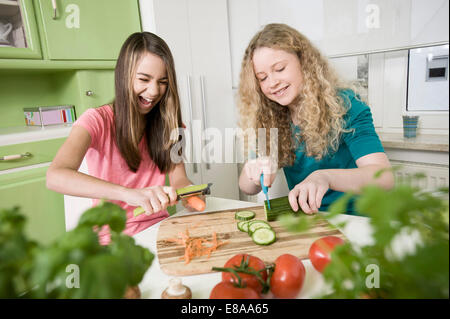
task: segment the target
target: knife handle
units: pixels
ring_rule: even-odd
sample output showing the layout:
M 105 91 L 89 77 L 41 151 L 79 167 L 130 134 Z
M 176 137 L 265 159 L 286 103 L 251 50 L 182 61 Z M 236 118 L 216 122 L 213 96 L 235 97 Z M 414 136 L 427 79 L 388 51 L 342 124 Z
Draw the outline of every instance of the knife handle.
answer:
M 260 182 L 262 189 L 265 194 L 268 192 L 268 187 L 263 185 L 265 184 L 263 183 L 264 179 L 264 174 L 262 173 L 260 177 Z

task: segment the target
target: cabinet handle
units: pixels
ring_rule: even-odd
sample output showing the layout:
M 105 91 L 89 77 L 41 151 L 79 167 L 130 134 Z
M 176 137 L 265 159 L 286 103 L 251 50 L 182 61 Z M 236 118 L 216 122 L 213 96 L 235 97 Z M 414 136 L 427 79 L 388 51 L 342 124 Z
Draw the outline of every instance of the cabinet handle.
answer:
M 205 96 L 204 81 L 204 77 L 202 76 L 200 76 L 201 91 L 202 103 L 202 111 L 203 109 L 202 116 L 204 129 L 205 131 L 207 126 L 206 109 L 206 101 Z M 208 152 L 207 154 L 207 158 L 206 169 L 210 170 L 209 156 Z M 204 145 L 206 146 L 206 141 L 205 139 Z
M 93 91 L 89 90 L 87 91 L 86 92 L 86 96 L 93 96 L 94 92 L 93 94 Z
M 191 86 L 190 75 L 187 75 L 187 85 L 188 89 L 187 92 L 188 96 L 189 114 L 190 125 L 191 141 L 190 140 L 191 146 L 190 144 L 191 150 L 191 155 L 194 156 L 193 149 L 193 133 L 192 124 L 193 120 L 192 103 L 191 90 Z M 197 163 L 194 160 L 193 167 L 194 173 L 198 173 Z
M 55 21 L 57 17 L 57 5 L 56 0 L 52 0 L 53 13 L 53 17 L 52 17 Z
M 31 153 L 27 152 L 23 154 L 22 154 L 5 155 L 5 156 L 0 157 L 0 161 L 6 161 L 18 159 L 31 157 L 32 155 Z

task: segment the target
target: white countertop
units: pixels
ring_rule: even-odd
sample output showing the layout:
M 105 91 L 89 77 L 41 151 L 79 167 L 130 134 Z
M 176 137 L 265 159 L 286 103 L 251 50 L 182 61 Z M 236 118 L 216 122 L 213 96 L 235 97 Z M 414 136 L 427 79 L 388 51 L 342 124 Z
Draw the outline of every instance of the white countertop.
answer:
M 149 248 L 155 257 L 151 266 L 148 270 L 139 286 L 143 299 L 160 299 L 161 293 L 167 288 L 169 280 L 172 276 L 167 275 L 161 271 L 156 252 L 156 244 L 157 234 L 160 222 L 133 236 L 137 244 Z M 340 229 L 352 243 L 358 246 L 364 246 L 372 243 L 371 230 L 368 218 L 348 215 L 341 215 L 333 219 L 332 223 L 335 224 L 346 221 L 347 223 L 344 229 Z M 213 287 L 221 281 L 221 272 L 187 276 L 180 276 L 181 282 L 190 288 L 194 299 L 207 299 Z M 298 298 L 313 298 L 324 292 L 327 288 L 321 274 L 315 270 L 309 260 L 303 260 L 306 271 L 305 281 L 299 294 Z M 204 214 L 210 211 L 223 210 L 225 206 L 230 209 L 243 208 L 261 205 L 256 203 L 212 197 L 207 197 L 207 205 Z M 176 217 L 186 215 L 195 214 L 184 210 L 175 214 Z M 272 298 L 270 291 L 264 298 Z
M 382 143 L 383 147 L 388 148 L 394 148 L 410 150 L 430 151 L 441 152 L 449 152 L 449 135 L 442 135 L 419 134 L 414 138 L 405 138 L 402 133 L 386 133 L 378 132 L 378 134 Z
M 43 128 L 39 126 L 28 126 L 12 127 L 0 128 L 0 146 L 3 146 L 16 144 L 32 142 L 51 139 L 62 138 L 68 136 L 72 127 L 72 124 L 62 124 L 60 125 L 54 125 L 46 126 Z

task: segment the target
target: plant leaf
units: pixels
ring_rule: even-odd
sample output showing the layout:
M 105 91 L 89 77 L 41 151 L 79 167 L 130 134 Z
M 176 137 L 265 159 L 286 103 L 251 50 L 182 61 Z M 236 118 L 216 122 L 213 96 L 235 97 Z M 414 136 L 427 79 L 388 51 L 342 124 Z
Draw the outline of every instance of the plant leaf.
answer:
M 81 216 L 77 227 L 82 227 L 86 226 L 91 227 L 96 226 L 101 227 L 105 225 L 109 225 L 111 231 L 119 233 L 125 229 L 126 217 L 126 212 L 119 206 L 115 204 L 108 202 L 104 202 L 99 205 L 95 207 L 89 209 Z

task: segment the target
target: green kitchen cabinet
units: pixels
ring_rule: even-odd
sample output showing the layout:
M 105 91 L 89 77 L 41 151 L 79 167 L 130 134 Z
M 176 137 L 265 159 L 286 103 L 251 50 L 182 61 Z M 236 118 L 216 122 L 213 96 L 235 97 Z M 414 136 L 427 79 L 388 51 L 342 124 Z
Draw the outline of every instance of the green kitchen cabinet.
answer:
M 26 230 L 29 236 L 45 244 L 50 242 L 65 232 L 64 195 L 46 189 L 46 173 L 48 166 L 65 138 L 60 132 L 61 128 L 47 128 L 36 130 L 25 126 L 23 108 L 28 107 L 66 105 L 75 105 L 77 119 L 87 108 L 96 107 L 111 102 L 114 97 L 114 67 L 121 45 L 130 34 L 141 30 L 138 0 L 0 0 L 0 133 L 6 142 L 0 145 L 0 156 L 30 152 L 34 156 L 0 163 L 0 209 L 19 206 L 28 219 Z M 8 134 L 22 134 L 26 137 L 17 145 L 11 145 Z M 39 137 L 43 131 L 47 140 L 31 135 L 36 133 Z M 22 42 L 16 39 L 22 34 Z M 55 11 L 52 3 L 56 4 Z
M 0 0 L 0 58 L 31 59 L 42 59 L 40 42 L 33 2 L 30 0 Z
M 11 155 L 28 153 L 29 156 L 23 158 L 5 161 L 0 161 L 0 171 L 4 171 L 12 169 L 51 162 L 55 156 L 57 152 L 67 138 L 57 138 L 55 139 L 51 139 L 39 141 L 24 143 L 2 146 L 0 146 L 0 157 Z
M 74 105 L 77 119 L 86 109 L 93 107 L 97 107 L 112 101 L 114 97 L 114 69 L 70 70 L 26 70 L 22 69 L 14 70 L 4 70 L 0 69 L 0 128 L 14 127 L 25 126 L 23 108 L 27 108 L 39 106 L 70 105 Z
M 0 175 L 0 209 L 8 209 L 18 205 L 21 209 L 21 212 L 27 217 L 27 221 L 25 230 L 27 235 L 31 238 L 38 241 L 43 244 L 48 244 L 60 236 L 65 232 L 64 196 L 61 194 L 51 191 L 46 188 L 46 175 L 47 167 L 41 167 L 21 171 L 3 174 Z
M 139 8 L 137 0 L 61 0 L 56 1 L 56 9 L 52 5 L 52 1 L 46 0 L 37 0 L 36 2 L 43 41 L 42 45 L 50 60 L 116 60 L 121 46 L 130 33 L 141 31 Z
M 78 116 L 80 115 L 89 108 L 95 108 L 112 102 L 114 98 L 114 70 L 81 70 L 77 72 L 78 87 L 80 92 L 78 105 L 76 107 Z

